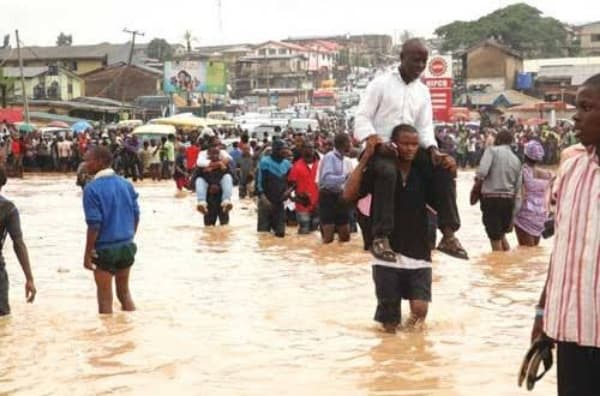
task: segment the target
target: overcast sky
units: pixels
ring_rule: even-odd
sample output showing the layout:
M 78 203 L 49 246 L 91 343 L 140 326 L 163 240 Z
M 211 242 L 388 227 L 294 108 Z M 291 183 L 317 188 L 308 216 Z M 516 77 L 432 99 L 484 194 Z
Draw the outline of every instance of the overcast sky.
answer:
M 429 37 L 438 26 L 457 20 L 473 20 L 501 7 L 519 2 L 507 0 L 402 1 L 396 0 L 221 0 L 222 31 L 219 26 L 218 0 L 184 0 L 172 1 L 128 0 L 79 1 L 65 0 L 0 0 L 1 25 L 0 34 L 13 34 L 18 27 L 24 45 L 54 45 L 60 31 L 73 35 L 74 44 L 92 44 L 105 41 L 115 43 L 128 41 L 130 36 L 122 32 L 125 27 L 145 32 L 145 37 L 137 39 L 144 43 L 156 37 L 166 38 L 171 43 L 183 42 L 183 33 L 189 28 L 197 39 L 193 46 L 212 45 L 246 42 L 253 43 L 292 36 L 326 35 L 333 34 L 384 33 L 396 37 L 405 29 L 416 35 Z M 527 3 L 538 8 L 546 15 L 571 23 L 585 23 L 600 19 L 600 8 L 588 0 L 528 0 Z

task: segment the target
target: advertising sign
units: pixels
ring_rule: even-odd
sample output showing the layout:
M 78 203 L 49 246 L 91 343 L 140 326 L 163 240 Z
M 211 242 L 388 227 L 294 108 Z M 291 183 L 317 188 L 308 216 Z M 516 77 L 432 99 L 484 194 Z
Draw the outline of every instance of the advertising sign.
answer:
M 433 109 L 433 117 L 435 121 L 449 122 L 451 117 L 452 99 L 453 98 L 452 91 L 453 84 L 452 73 L 452 58 L 449 56 L 442 56 L 436 55 L 430 57 L 423 77 L 424 82 L 430 90 Z
M 190 93 L 199 92 L 221 94 L 225 93 L 226 89 L 226 69 L 223 62 L 201 61 L 171 61 L 164 64 L 164 84 L 163 88 L 166 93 Z

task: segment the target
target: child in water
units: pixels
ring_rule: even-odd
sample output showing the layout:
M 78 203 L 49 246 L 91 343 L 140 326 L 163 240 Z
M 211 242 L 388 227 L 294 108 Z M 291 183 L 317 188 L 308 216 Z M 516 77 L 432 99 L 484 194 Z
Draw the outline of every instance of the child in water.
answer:
M 130 294 L 129 287 L 130 267 L 133 265 L 137 248 L 133 240 L 138 227 L 140 212 L 137 200 L 138 194 L 131 183 L 117 174 L 111 167 L 112 161 L 112 154 L 104 147 L 93 147 L 85 156 L 87 171 L 94 177 L 86 186 L 83 193 L 83 202 L 87 232 L 84 256 L 84 268 L 93 271 L 97 290 L 99 313 L 104 314 L 112 313 L 113 294 L 112 289 L 112 282 L 115 277 L 117 297 L 124 311 L 132 311 L 136 309 Z

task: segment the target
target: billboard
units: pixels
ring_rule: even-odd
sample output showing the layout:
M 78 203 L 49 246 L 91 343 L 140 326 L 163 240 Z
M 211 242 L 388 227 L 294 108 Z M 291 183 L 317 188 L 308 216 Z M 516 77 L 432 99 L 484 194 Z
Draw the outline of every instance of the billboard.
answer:
M 226 92 L 226 82 L 227 76 L 225 64 L 223 62 L 203 61 L 189 61 L 173 61 L 165 62 L 164 67 L 164 79 L 163 90 L 167 93 L 193 93 L 197 92 L 223 94 Z
M 429 58 L 427 66 L 425 70 L 423 78 L 424 82 L 429 88 L 431 95 L 433 111 L 433 117 L 435 121 L 442 121 L 446 122 L 450 121 L 451 116 L 453 79 L 452 70 L 452 57 L 436 55 Z

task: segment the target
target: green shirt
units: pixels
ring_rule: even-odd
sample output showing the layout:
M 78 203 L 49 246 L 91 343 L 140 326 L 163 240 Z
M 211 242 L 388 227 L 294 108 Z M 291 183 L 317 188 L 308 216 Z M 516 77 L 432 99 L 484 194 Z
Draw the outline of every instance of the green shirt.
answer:
M 175 162 L 175 147 L 173 143 L 169 141 L 167 141 L 164 145 L 164 146 L 166 150 L 166 160 L 169 162 Z

